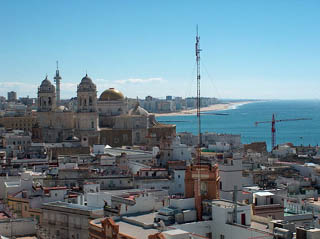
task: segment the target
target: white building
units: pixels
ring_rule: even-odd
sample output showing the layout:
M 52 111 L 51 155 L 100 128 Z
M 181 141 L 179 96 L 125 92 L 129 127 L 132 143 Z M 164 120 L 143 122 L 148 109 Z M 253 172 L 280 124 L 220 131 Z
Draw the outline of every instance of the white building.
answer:
M 157 210 L 163 207 L 168 205 L 168 192 L 165 190 L 118 190 L 116 191 L 109 192 L 89 193 L 86 195 L 87 199 L 87 206 L 104 207 L 105 211 L 107 215 L 115 215 L 120 216 L 133 214 L 138 213 L 144 213 Z
M 231 147 L 231 145 L 225 142 L 215 142 L 214 144 L 210 144 L 208 145 L 208 149 L 213 151 L 216 152 L 225 152 L 230 151 Z
M 296 149 L 287 144 L 281 144 L 283 145 L 279 145 L 274 149 L 272 150 L 272 154 L 276 156 L 277 157 L 281 157 L 279 158 L 285 157 L 291 155 L 295 155 L 296 153 Z
M 235 186 L 237 186 L 238 194 L 238 200 L 242 199 L 243 175 L 242 177 L 242 158 L 238 157 L 234 157 L 233 159 L 231 158 L 224 159 L 221 163 L 219 163 L 220 185 L 220 197 L 221 199 L 232 200 L 232 196 L 234 191 Z
M 212 200 L 212 238 L 217 239 L 255 238 L 273 239 L 275 237 L 270 232 L 257 229 L 257 228 L 252 226 L 251 219 L 251 206 L 238 203 L 235 205 L 233 202 L 225 200 Z
M 180 169 L 182 170 L 176 169 L 173 172 L 171 181 L 171 185 L 169 190 L 169 194 L 172 195 L 184 195 L 185 191 L 185 169 Z
M 191 148 L 190 148 L 185 144 L 181 144 L 180 136 L 179 138 L 178 136 L 173 140 L 172 145 L 172 151 L 173 155 L 172 159 L 174 160 L 189 161 L 191 160 Z

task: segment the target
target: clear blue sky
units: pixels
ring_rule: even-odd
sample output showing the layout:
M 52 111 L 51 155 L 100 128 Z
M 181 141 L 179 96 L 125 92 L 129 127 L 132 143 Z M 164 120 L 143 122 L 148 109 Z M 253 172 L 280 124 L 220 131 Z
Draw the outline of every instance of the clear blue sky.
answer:
M 0 7 L 0 95 L 5 95 L 8 90 L 16 90 L 19 96 L 36 96 L 37 87 L 48 73 L 51 80 L 55 72 L 55 63 L 58 59 L 62 78 L 62 98 L 76 96 L 76 86 L 87 71 L 94 80 L 100 93 L 106 88 L 116 87 L 129 97 L 143 97 L 147 95 L 162 97 L 167 95 L 182 96 L 191 96 L 196 94 L 194 45 L 196 24 L 199 24 L 202 52 L 202 91 L 204 96 L 215 96 L 221 98 L 279 98 L 283 99 L 320 98 L 320 0 L 275 0 L 171 1 L 137 1 L 71 1 L 39 1 L 10 1 L 0 0 Z

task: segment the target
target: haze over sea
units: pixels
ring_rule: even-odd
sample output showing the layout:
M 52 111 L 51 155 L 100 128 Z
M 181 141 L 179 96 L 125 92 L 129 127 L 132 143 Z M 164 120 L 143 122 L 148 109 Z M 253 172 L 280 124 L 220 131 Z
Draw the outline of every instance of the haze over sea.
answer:
M 267 142 L 269 151 L 271 148 L 271 123 L 261 124 L 255 126 L 255 121 L 271 121 L 273 112 L 277 119 L 306 118 L 312 118 L 312 120 L 293 121 L 276 123 L 276 144 L 291 142 L 295 145 L 315 145 L 320 144 L 320 127 L 319 123 L 320 117 L 320 100 L 274 100 L 270 101 L 260 101 L 242 105 L 222 111 L 213 111 L 216 113 L 228 113 L 228 116 L 210 115 L 201 115 L 201 128 L 202 132 L 211 132 L 235 134 L 241 134 L 241 139 L 244 144 L 261 141 Z M 157 116 L 158 120 L 170 121 L 177 126 L 177 132 L 191 132 L 197 135 L 197 119 L 195 115 L 185 115 L 181 116 Z

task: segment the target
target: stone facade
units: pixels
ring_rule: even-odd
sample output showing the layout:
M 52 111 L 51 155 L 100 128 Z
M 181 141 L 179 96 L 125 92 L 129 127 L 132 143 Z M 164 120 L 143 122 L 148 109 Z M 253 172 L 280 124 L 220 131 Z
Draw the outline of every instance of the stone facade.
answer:
M 107 144 L 111 146 L 134 145 L 146 145 L 151 142 L 147 139 L 153 131 L 161 132 L 166 134 L 175 135 L 175 126 L 162 125 L 157 122 L 154 115 L 148 113 L 147 111 L 140 107 L 138 101 L 132 109 L 128 110 L 128 99 L 124 97 L 122 93 L 114 88 L 110 88 L 106 90 L 97 99 L 97 93 L 96 86 L 87 74 L 81 81 L 77 88 L 77 104 L 76 111 L 74 108 L 70 109 L 56 103 L 56 90 L 53 84 L 49 81 L 47 77 L 42 82 L 38 90 L 38 99 L 37 124 L 32 128 L 34 142 L 46 142 L 50 143 L 61 142 L 68 138 L 76 136 L 84 147 L 91 146 L 94 144 Z M 157 145 L 157 142 L 152 143 Z

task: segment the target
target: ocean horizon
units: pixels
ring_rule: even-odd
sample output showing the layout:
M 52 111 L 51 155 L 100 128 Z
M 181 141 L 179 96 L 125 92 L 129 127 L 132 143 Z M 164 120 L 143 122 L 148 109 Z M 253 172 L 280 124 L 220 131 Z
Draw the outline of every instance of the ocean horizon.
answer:
M 276 123 L 276 144 L 291 143 L 295 145 L 309 145 L 317 146 L 320 142 L 320 129 L 319 125 L 320 115 L 320 100 L 264 100 L 260 101 L 253 101 L 252 103 L 232 105 L 228 109 L 211 112 L 218 113 L 227 113 L 227 115 L 201 115 L 201 132 L 211 132 L 231 134 L 240 134 L 242 143 L 246 144 L 254 142 L 266 142 L 269 150 L 271 150 L 271 123 L 262 123 L 257 126 L 255 124 L 256 121 L 272 121 L 272 114 L 275 114 L 276 120 L 307 118 L 311 118 L 311 120 L 285 121 Z M 169 121 L 176 125 L 178 132 L 190 132 L 197 135 L 197 119 L 195 115 L 182 115 L 180 116 L 156 116 L 157 120 L 162 121 Z

